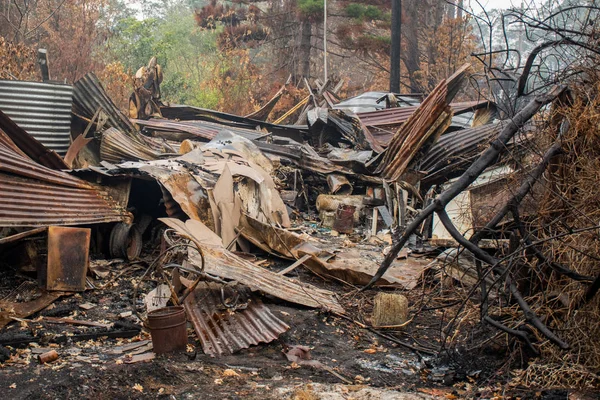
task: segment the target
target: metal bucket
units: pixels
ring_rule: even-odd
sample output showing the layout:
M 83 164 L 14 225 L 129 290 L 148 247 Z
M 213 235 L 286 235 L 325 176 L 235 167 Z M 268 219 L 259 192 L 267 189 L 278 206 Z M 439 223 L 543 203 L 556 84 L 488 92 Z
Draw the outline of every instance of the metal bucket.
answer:
M 333 224 L 333 229 L 341 233 L 346 233 L 348 234 L 353 232 L 354 220 L 354 215 L 356 208 L 355 206 L 351 205 L 340 204 L 336 212 L 335 220 Z
M 148 313 L 148 317 L 146 325 L 150 331 L 155 354 L 160 354 L 172 352 L 180 350 L 185 350 L 188 341 L 187 334 L 185 309 L 181 306 L 171 306 L 152 311 Z

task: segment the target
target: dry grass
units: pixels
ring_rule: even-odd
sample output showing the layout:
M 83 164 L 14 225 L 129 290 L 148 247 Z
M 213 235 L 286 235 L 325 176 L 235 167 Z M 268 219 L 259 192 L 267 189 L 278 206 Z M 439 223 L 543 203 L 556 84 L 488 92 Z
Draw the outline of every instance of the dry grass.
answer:
M 579 274 L 593 278 L 600 275 L 600 171 L 600 69 L 596 68 L 587 72 L 580 85 L 571 85 L 571 99 L 536 117 L 537 132 L 527 157 L 512 156 L 516 167 L 526 171 L 535 167 L 546 150 L 556 140 L 562 121 L 568 122 L 569 129 L 562 131 L 561 141 L 563 153 L 552 160 L 539 185 L 524 202 L 528 204 L 521 217 L 531 240 L 545 257 Z M 600 388 L 600 292 L 587 302 L 584 298 L 591 282 L 578 282 L 555 272 L 547 263 L 539 262 L 519 232 L 517 246 L 500 252 L 497 256 L 508 270 L 531 308 L 553 333 L 569 344 L 569 349 L 561 350 L 527 322 L 523 312 L 506 293 L 503 277 L 493 276 L 495 282 L 493 291 L 498 297 L 488 297 L 489 305 L 488 315 L 510 328 L 527 332 L 540 355 L 515 373 L 511 385 L 532 388 Z M 462 298 L 464 306 L 452 315 L 446 338 L 448 347 L 475 348 L 499 341 L 514 352 L 512 359 L 526 361 L 527 345 L 513 337 L 499 331 L 495 334 L 483 331 L 479 323 L 480 291 L 470 283 L 459 279 L 452 294 Z M 524 177 L 518 173 L 519 181 L 507 185 L 507 190 L 514 192 Z M 441 262 L 440 281 L 449 270 L 450 264 Z M 532 214 L 529 204 L 538 206 Z M 506 230 L 504 237 L 509 237 L 511 232 Z M 515 229 L 510 223 L 505 229 Z
M 569 122 L 569 130 L 563 131 L 562 142 L 564 153 L 555 159 L 544 176 L 546 188 L 540 200 L 540 207 L 537 217 L 529 227 L 535 238 L 544 241 L 539 248 L 549 258 L 580 274 L 596 278 L 600 273 L 600 229 L 592 229 L 579 233 L 571 232 L 600 225 L 600 76 L 596 69 L 587 73 L 588 82 L 572 88 L 572 103 L 555 108 L 554 116 Z M 529 387 L 588 387 L 600 384 L 598 374 L 600 370 L 600 295 L 596 296 L 586 304 L 584 299 L 589 283 L 581 283 L 556 274 L 549 267 L 532 258 L 527 260 L 527 266 L 532 272 L 531 284 L 533 289 L 528 299 L 534 311 L 543 318 L 548 326 L 570 345 L 570 350 L 561 350 L 542 337 L 538 337 L 541 357 L 524 371 L 521 377 L 521 383 Z M 543 131 L 543 141 L 555 140 L 557 130 L 550 126 Z

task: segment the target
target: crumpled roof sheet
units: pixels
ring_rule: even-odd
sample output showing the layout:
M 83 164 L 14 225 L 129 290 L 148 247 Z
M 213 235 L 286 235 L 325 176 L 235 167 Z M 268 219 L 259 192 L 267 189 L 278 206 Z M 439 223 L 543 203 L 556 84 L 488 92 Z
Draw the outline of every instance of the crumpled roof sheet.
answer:
M 417 110 L 419 106 L 415 106 L 397 107 L 376 111 L 357 113 L 357 115 L 366 126 L 380 126 L 395 125 L 403 123 Z M 459 115 L 463 113 L 488 107 L 491 103 L 487 101 L 471 101 L 465 102 L 451 103 L 450 105 L 455 115 Z
M 375 151 L 377 146 L 383 147 L 387 146 L 400 126 L 407 121 L 418 108 L 420 106 L 407 106 L 357 114 L 364 126 L 364 131 L 369 130 L 374 142 L 376 146 L 372 146 Z M 496 111 L 495 105 L 487 101 L 473 101 L 471 102 L 451 103 L 450 107 L 453 113 L 451 127 L 458 128 L 469 128 L 474 115 L 473 112 L 478 111 L 474 116 L 481 115 L 482 110 L 489 110 L 489 116 L 494 116 Z
M 253 141 L 262 152 L 285 158 L 298 167 L 322 174 L 339 173 L 350 175 L 354 174 L 351 170 L 343 166 L 335 164 L 328 159 L 320 156 L 310 146 L 298 144 L 282 145 L 257 141 Z
M 49 168 L 56 169 L 66 169 L 67 166 L 61 157 L 55 152 L 46 148 L 45 146 L 19 126 L 0 110 L 0 130 L 5 134 L 2 143 L 10 147 L 16 146 L 19 153 L 24 155 Z
M 153 131 L 173 132 L 184 133 L 200 138 L 210 140 L 214 139 L 219 133 L 225 129 L 251 140 L 256 139 L 265 135 L 264 133 L 253 129 L 231 127 L 212 122 L 202 121 L 175 121 L 163 119 L 156 119 L 144 120 L 135 119 L 131 120 L 138 125 Z
M 11 140 L 0 131 L 0 206 L 0 227 L 32 227 L 56 225 L 79 225 L 127 220 L 131 217 L 128 212 L 122 209 L 105 193 L 95 188 L 87 182 L 60 171 L 53 170 L 38 164 L 14 151 L 14 147 L 5 145 Z
M 457 131 L 442 135 L 438 141 L 421 160 L 419 169 L 431 173 L 446 166 L 451 164 L 456 160 L 464 159 L 474 153 L 477 154 L 481 151 L 480 146 L 485 143 L 487 145 L 489 140 L 500 132 L 502 124 L 495 124 L 485 125 L 475 128 L 471 128 Z
M 461 175 L 479 155 L 499 133 L 503 127 L 503 123 L 498 123 L 457 131 L 442 135 L 439 140 L 420 161 L 416 169 L 427 172 L 427 176 L 421 179 L 422 185 L 430 185 L 447 181 Z M 523 149 L 532 136 L 526 131 L 522 134 L 517 135 L 507 144 L 507 148 L 511 154 Z
M 471 66 L 465 64 L 450 77 L 444 80 L 429 94 L 425 100 L 395 134 L 385 152 L 382 153 L 383 157 L 375 172 L 387 179 L 396 181 L 400 178 L 418 152 L 423 153 L 436 142 L 439 137 L 448 127 L 453 114 L 449 104 L 452 99 L 458 91 L 462 83 L 466 78 Z
M 184 304 L 188 317 L 192 324 L 201 343 L 204 353 L 213 356 L 227 355 L 260 343 L 268 343 L 276 339 L 283 333 L 289 329 L 288 325 L 278 318 L 255 296 L 250 296 L 246 308 L 232 312 L 222 304 L 221 293 L 221 285 L 213 284 L 202 284 L 187 297 Z
M 98 79 L 93 73 L 88 73 L 74 84 L 74 89 L 73 93 L 74 99 L 74 108 L 76 113 L 79 113 L 90 120 L 100 108 L 106 113 L 108 118 L 107 125 L 127 133 L 137 131 L 129 120 L 117 107 L 106 93 Z
M 170 218 L 158 219 L 170 227 L 195 239 L 201 244 L 205 259 L 205 272 L 211 275 L 238 282 L 242 282 L 254 291 L 258 290 L 286 301 L 304 305 L 308 307 L 320 308 L 340 314 L 345 313 L 344 309 L 338 301 L 334 292 L 318 288 L 309 284 L 297 281 L 260 267 L 246 260 L 227 250 L 223 247 L 221 238 L 199 221 L 191 220 L 184 222 Z M 202 264 L 196 251 L 188 252 L 189 261 L 193 264 L 198 266 Z
M 385 109 L 386 103 L 385 101 L 376 102 L 386 96 L 389 92 L 375 92 L 371 91 L 360 94 L 354 97 L 343 100 L 333 106 L 336 109 L 348 109 L 355 113 L 365 113 Z M 423 95 L 419 94 L 395 94 L 396 99 L 405 106 L 418 105 L 422 99 Z
M 160 159 L 165 153 L 150 147 L 153 145 L 150 138 L 145 138 L 138 134 L 131 135 L 127 135 L 114 128 L 108 128 L 103 134 L 100 149 L 100 156 L 103 161 L 107 161 L 113 163 L 118 163 L 122 161 L 147 161 Z
M 232 127 L 251 129 L 266 129 L 268 132 L 278 136 L 288 137 L 298 141 L 302 141 L 303 137 L 308 134 L 308 127 L 304 125 L 279 125 L 226 113 L 191 106 L 181 105 L 172 105 L 170 106 L 161 107 L 161 112 L 164 117 L 170 119 L 176 119 L 182 121 L 199 120 L 213 122 Z

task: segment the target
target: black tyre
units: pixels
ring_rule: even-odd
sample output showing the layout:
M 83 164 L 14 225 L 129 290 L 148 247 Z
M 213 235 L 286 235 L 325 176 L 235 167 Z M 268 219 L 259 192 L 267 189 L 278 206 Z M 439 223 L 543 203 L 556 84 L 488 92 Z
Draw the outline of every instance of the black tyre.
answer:
M 110 255 L 114 258 L 122 258 L 131 261 L 137 259 L 141 253 L 143 243 L 142 238 L 142 234 L 136 226 L 123 223 L 117 223 L 113 228 L 110 235 L 109 246 Z

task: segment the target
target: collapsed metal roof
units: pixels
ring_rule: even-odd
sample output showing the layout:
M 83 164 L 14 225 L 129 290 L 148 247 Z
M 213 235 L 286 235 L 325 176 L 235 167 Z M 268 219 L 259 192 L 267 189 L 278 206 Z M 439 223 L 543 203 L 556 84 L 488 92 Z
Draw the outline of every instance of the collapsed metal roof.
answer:
M 54 170 L 36 163 L 15 150 L 15 145 L 7 135 L 0 130 L 0 193 L 0 227 L 34 227 L 56 225 L 80 225 L 129 220 L 132 216 L 116 204 L 107 193 L 78 178 L 61 171 Z
M 131 133 L 137 131 L 130 121 L 117 107 L 104 90 L 97 77 L 93 73 L 89 73 L 74 83 L 74 89 L 73 93 L 74 99 L 74 113 L 91 120 L 98 110 L 102 110 L 106 114 L 108 126 L 119 129 L 125 133 Z
M 268 343 L 274 340 L 281 334 L 288 330 L 289 326 L 277 317 L 255 295 L 249 298 L 243 308 L 235 311 L 223 305 L 222 292 L 222 286 L 215 284 L 206 284 L 200 286 L 186 298 L 184 305 L 191 322 L 201 343 L 204 353 L 214 356 L 234 353 L 238 351 L 260 343 Z

